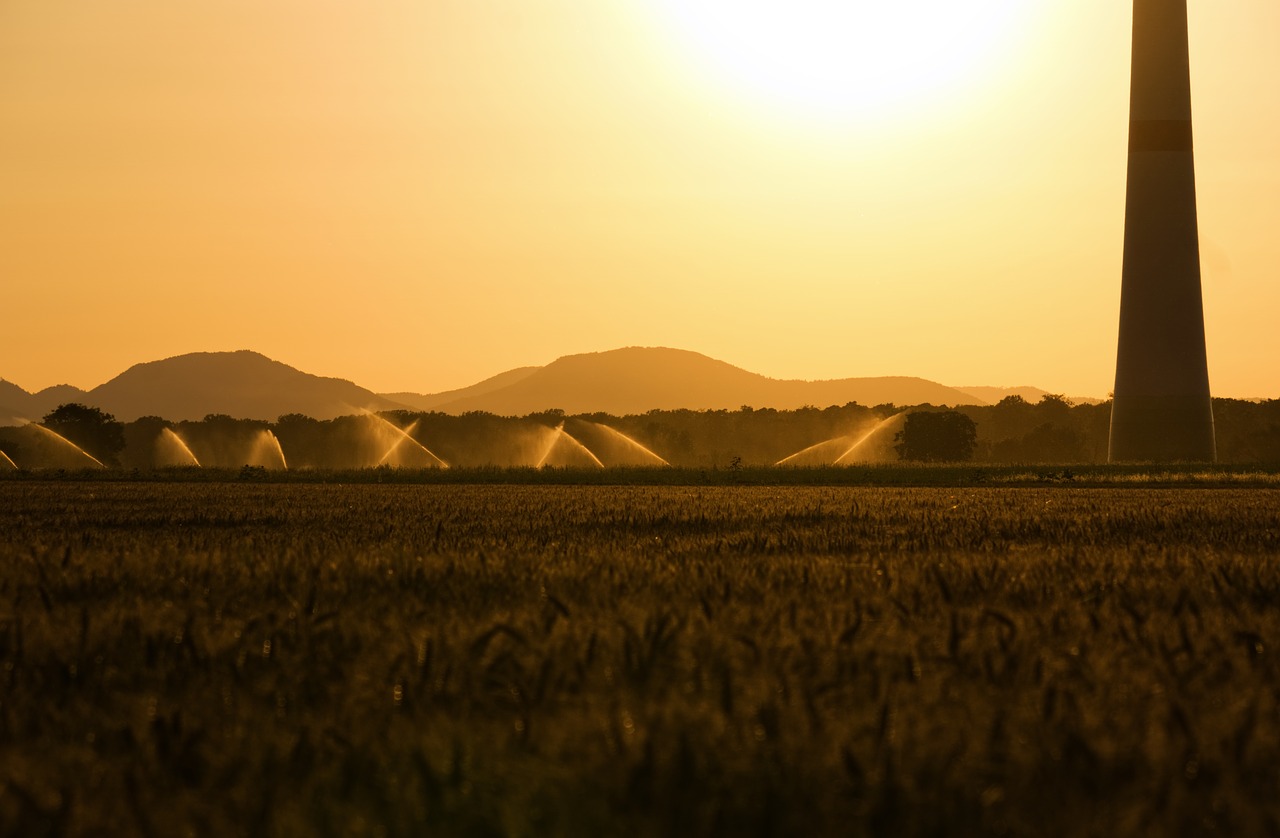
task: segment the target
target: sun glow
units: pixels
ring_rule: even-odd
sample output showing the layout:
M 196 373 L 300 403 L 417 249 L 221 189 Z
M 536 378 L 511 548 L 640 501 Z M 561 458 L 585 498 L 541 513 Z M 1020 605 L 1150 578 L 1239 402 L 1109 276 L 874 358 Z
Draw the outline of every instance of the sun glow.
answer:
M 810 115 L 838 118 L 914 104 L 924 97 L 952 92 L 995 64 L 1014 38 L 1031 4 L 1026 0 L 661 0 L 664 13 L 688 43 L 689 48 L 717 74 L 751 97 Z

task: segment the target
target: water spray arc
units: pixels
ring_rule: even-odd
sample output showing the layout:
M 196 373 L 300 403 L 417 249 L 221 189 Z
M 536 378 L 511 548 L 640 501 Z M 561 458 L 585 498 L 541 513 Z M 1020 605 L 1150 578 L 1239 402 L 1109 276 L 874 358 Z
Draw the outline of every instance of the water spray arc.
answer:
M 824 440 L 792 454 L 778 461 L 774 465 L 781 466 L 798 464 L 809 455 L 816 455 L 819 450 L 830 446 L 834 443 L 849 437 L 839 437 L 834 439 Z
M 247 465 L 284 470 L 288 468 L 287 460 L 278 439 L 270 429 L 263 429 L 256 437 L 253 444 Z
M 577 420 L 583 422 L 592 428 L 603 432 L 611 439 L 623 445 L 628 450 L 639 457 L 648 465 L 670 466 L 669 462 L 633 438 L 610 426 L 595 422 L 589 422 L 585 420 Z
M 94 457 L 82 448 L 56 432 L 38 423 L 28 423 L 26 427 L 34 428 L 43 433 L 63 447 L 67 447 L 89 461 L 98 468 L 106 469 L 106 466 L 101 461 Z
M 856 463 L 885 461 L 884 451 L 889 449 L 887 434 L 904 420 L 907 411 L 901 411 L 879 421 L 864 433 L 833 438 L 810 446 L 778 461 L 777 466 L 799 466 L 813 463 L 805 461 L 819 460 L 832 465 L 850 465 Z M 830 449 L 841 452 L 829 460 L 830 454 L 823 455 L 824 449 Z
M 565 423 L 561 422 L 553 429 L 551 437 L 535 467 L 540 468 L 544 467 L 556 447 L 562 440 L 567 442 L 573 450 L 583 453 L 599 468 L 605 467 L 602 461 L 589 449 L 573 436 L 565 430 Z
M 177 465 L 187 465 L 199 467 L 201 463 L 184 440 L 174 431 L 170 428 L 164 428 L 157 441 L 157 445 L 173 452 L 178 461 Z
M 416 420 L 405 429 L 400 428 L 380 416 L 371 413 L 369 415 L 383 423 L 386 427 L 395 432 L 397 437 L 391 446 L 379 459 L 378 465 L 385 465 L 390 458 L 406 444 L 424 454 L 428 457 L 435 467 L 448 468 L 449 464 L 436 455 L 414 437 L 412 435 L 420 423 L 420 420 Z
M 0 471 L 18 470 L 17 466 L 14 462 L 4 451 L 0 451 Z
M 900 421 L 904 414 L 898 413 L 884 419 L 856 441 L 834 461 L 836 465 L 858 462 L 854 455 L 865 446 L 893 422 Z
M 418 427 L 419 420 L 415 420 L 406 431 L 380 415 L 366 409 L 362 411 L 366 417 L 375 422 L 378 428 L 390 434 L 394 441 L 380 457 L 375 465 L 384 465 L 402 446 L 407 445 L 425 455 L 434 467 L 449 468 L 449 464 L 412 436 L 413 431 Z

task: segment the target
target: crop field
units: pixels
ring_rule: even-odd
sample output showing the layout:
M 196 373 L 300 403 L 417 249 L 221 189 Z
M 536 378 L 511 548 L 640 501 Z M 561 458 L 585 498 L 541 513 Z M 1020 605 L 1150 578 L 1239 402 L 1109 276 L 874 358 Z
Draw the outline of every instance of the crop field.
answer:
M 5 836 L 832 835 L 1280 835 L 1280 486 L 708 486 L 437 485 L 0 479 L 0 828 Z

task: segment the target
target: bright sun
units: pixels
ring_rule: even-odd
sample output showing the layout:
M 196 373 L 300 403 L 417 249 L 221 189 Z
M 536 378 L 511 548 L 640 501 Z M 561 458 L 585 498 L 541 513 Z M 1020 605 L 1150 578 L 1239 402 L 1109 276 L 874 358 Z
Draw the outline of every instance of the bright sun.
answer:
M 839 118 L 914 102 L 927 95 L 943 93 L 962 84 L 994 62 L 997 53 L 1013 39 L 1029 4 L 1028 0 L 660 0 L 664 11 L 695 52 L 716 72 L 753 97 L 816 116 Z

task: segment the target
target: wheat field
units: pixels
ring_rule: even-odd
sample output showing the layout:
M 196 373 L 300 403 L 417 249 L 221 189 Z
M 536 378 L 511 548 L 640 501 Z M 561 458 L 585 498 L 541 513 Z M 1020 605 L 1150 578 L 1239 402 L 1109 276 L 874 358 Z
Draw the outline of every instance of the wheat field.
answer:
M 358 485 L 0 480 L 0 822 L 6 835 L 479 835 L 1280 835 L 1280 666 L 1280 490 L 1263 487 L 943 487 Z

